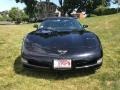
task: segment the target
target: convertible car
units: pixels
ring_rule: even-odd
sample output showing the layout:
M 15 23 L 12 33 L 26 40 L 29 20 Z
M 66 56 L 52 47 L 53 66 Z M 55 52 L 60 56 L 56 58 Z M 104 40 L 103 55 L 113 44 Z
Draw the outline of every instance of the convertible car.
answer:
M 23 41 L 21 53 L 21 60 L 23 64 L 23 66 L 30 68 L 40 68 L 44 69 L 61 70 L 73 70 L 85 68 L 91 68 L 95 69 L 95 70 L 100 68 L 102 64 L 103 60 L 102 61 L 103 54 L 102 47 L 99 39 L 95 34 L 91 32 L 86 30 L 86 28 L 89 26 L 85 25 L 81 25 L 79 21 L 73 18 L 69 17 L 54 17 L 50 18 L 47 18 L 41 21 L 40 24 L 41 25 L 36 25 L 37 30 L 29 33 L 26 35 Z

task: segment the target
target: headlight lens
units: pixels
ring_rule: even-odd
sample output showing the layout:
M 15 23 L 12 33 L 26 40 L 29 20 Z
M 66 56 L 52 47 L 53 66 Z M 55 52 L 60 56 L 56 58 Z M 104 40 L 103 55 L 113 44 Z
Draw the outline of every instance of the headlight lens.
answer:
M 39 54 L 46 54 L 46 53 L 39 44 L 33 42 L 26 38 L 24 41 L 22 49 L 23 52 L 27 54 L 36 54 L 34 55 Z
M 101 64 L 103 60 L 102 59 L 101 57 L 97 62 L 97 64 Z

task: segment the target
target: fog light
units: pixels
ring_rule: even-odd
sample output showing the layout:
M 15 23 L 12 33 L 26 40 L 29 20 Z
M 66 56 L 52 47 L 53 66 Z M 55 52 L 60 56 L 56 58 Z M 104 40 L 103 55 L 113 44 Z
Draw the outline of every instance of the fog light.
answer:
M 102 58 L 100 58 L 97 62 L 97 64 L 101 64 L 102 62 Z
M 21 58 L 22 63 L 27 63 L 29 62 L 25 59 Z

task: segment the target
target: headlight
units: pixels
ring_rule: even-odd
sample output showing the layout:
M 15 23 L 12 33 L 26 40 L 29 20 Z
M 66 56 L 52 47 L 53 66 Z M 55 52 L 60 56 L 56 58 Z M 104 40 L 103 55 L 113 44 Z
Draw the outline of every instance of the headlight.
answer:
M 28 61 L 26 59 L 22 58 L 21 59 L 22 63 L 28 63 Z
M 26 38 L 24 41 L 22 48 L 22 52 L 24 52 L 26 54 L 32 54 L 33 56 L 33 54 L 37 55 L 42 54 L 46 54 L 46 53 L 39 44 L 36 43 L 31 41 L 30 40 Z
M 97 62 L 97 64 L 101 64 L 103 60 L 102 59 L 101 57 Z

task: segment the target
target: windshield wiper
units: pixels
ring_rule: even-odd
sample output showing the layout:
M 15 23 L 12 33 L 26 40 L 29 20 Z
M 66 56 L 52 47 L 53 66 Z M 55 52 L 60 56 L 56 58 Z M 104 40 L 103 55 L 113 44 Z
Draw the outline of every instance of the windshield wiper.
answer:
M 57 31 L 51 28 L 42 28 L 39 30 L 50 31 Z
M 40 30 L 39 28 L 39 33 L 63 33 L 67 32 L 65 33 L 70 32 L 79 32 L 83 30 L 77 29 L 72 29 L 66 30 L 68 29 L 64 30 L 58 30 L 45 28 L 41 28 Z
M 39 33 L 54 33 L 52 32 L 56 33 L 57 31 L 53 29 L 43 28 L 40 29 L 36 32 Z

